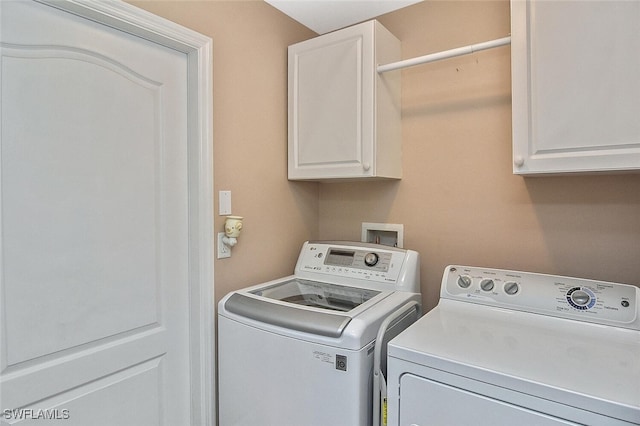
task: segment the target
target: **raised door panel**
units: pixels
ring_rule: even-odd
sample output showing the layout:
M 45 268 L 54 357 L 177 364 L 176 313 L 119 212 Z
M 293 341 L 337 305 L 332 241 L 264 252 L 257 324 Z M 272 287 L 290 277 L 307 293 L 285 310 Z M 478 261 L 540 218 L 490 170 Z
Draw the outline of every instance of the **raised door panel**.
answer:
M 69 52 L 63 49 L 4 48 L 2 97 L 13 105 L 3 111 L 2 173 L 4 295 L 7 341 L 7 363 L 14 364 L 90 342 L 136 328 L 158 324 L 157 278 L 159 249 L 157 240 L 160 175 L 159 154 L 161 150 L 158 108 L 161 98 L 160 87 L 85 52 Z M 24 333 L 24 327 L 41 338 L 35 339 Z M 131 144 L 132 133 L 139 142 Z M 114 318 L 114 309 L 122 313 Z
M 373 27 L 370 23 L 315 38 L 289 47 L 289 179 L 301 179 L 359 177 L 372 175 L 374 171 L 373 158 L 374 117 L 373 90 Z
M 512 60 L 514 173 L 521 174 L 640 170 L 640 82 L 640 3 L 624 1 L 553 2 L 530 0 L 526 1 L 512 1 Z

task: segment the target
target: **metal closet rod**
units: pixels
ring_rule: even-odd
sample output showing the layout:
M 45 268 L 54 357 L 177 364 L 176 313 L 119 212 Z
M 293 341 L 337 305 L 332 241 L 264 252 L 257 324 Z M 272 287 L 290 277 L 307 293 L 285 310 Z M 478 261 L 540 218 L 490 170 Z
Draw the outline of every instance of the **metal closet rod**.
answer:
M 413 58 L 383 65 L 378 65 L 377 70 L 378 73 L 382 73 L 395 70 L 423 64 L 436 61 L 460 56 L 478 51 L 484 50 L 505 45 L 511 43 L 511 37 L 509 36 L 503 38 L 471 45 L 457 48 Z

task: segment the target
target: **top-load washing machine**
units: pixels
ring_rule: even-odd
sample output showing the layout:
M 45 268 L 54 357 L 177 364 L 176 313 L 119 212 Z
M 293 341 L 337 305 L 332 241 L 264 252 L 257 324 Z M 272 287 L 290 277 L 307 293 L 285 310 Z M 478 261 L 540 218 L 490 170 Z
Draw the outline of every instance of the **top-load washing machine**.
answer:
M 230 293 L 220 301 L 218 314 L 219 418 L 221 426 L 241 425 L 368 426 L 377 419 L 380 392 L 373 391 L 386 368 L 386 342 L 418 319 L 421 314 L 420 302 L 419 255 L 414 251 L 363 243 L 333 242 L 306 242 L 302 247 L 293 275 Z
M 623 284 L 522 272 L 462 266 L 448 266 L 444 273 L 438 305 L 388 344 L 388 425 L 506 426 L 519 425 L 640 425 L 640 288 Z

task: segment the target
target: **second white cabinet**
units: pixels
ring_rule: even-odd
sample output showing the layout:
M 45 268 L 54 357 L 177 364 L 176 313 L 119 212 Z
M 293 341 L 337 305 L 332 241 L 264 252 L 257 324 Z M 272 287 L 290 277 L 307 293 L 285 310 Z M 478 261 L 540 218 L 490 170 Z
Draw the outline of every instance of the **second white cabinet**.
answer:
M 512 85 L 514 173 L 525 175 L 575 172 L 584 173 L 640 170 L 640 1 L 560 1 L 512 0 Z
M 378 22 L 374 20 L 288 46 L 288 175 L 291 180 L 359 179 L 382 178 L 400 179 L 402 175 L 401 99 L 400 71 L 377 74 L 376 65 L 399 61 L 401 53 L 400 41 Z

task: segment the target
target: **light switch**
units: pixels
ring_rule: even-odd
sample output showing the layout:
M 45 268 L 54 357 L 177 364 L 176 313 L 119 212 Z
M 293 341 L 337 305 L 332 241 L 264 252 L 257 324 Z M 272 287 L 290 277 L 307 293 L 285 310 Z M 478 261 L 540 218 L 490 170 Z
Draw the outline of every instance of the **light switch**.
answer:
M 225 216 L 227 215 L 231 215 L 232 211 L 231 206 L 231 191 L 219 191 L 219 215 Z

